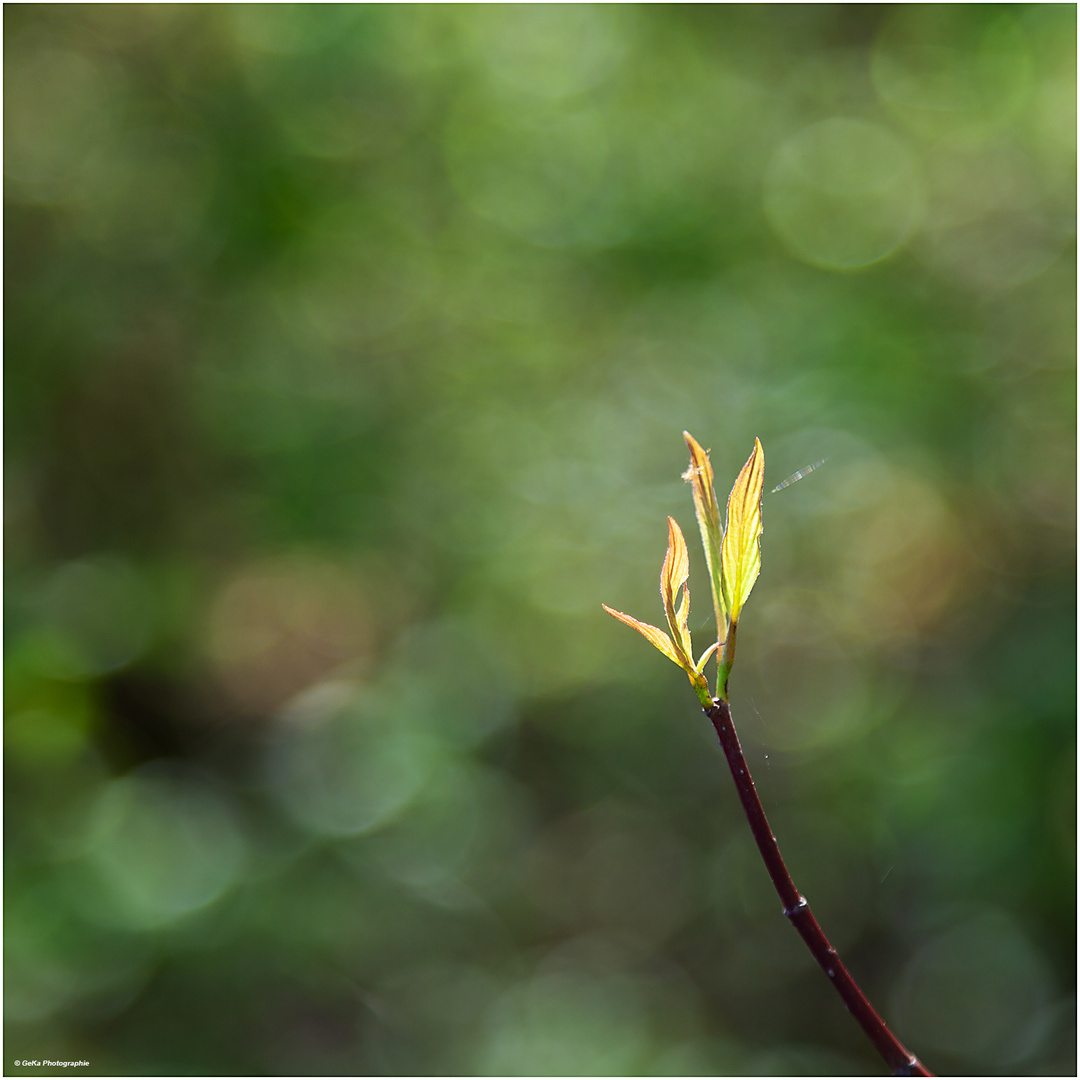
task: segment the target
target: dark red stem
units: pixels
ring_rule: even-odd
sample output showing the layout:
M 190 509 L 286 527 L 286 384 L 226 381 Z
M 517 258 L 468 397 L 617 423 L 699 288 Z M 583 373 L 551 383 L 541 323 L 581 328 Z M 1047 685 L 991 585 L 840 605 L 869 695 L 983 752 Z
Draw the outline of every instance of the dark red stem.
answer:
M 934 1076 L 897 1039 L 863 993 L 831 945 L 814 917 L 806 900 L 796 888 L 783 860 L 758 796 L 733 723 L 728 702 L 718 700 L 706 713 L 715 728 L 729 765 L 752 832 L 774 886 L 781 900 L 784 912 L 801 936 L 812 954 L 835 987 L 846 1007 L 860 1025 L 895 1076 Z

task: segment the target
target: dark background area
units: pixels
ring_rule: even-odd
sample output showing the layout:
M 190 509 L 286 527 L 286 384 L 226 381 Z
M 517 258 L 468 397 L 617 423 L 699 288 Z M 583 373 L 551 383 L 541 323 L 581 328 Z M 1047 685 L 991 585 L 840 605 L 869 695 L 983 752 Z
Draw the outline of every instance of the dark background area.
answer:
M 87 1060 L 96 1074 L 876 1074 L 885 1071 L 782 915 L 750 838 L 715 738 L 682 674 L 599 605 L 662 621 L 656 583 L 671 513 L 697 548 L 682 429 L 710 448 L 722 498 L 759 435 L 766 453 L 766 490 L 813 461 L 827 464 L 764 502 L 763 570 L 741 623 L 732 707 L 759 789 L 795 879 L 851 969 L 901 1038 L 938 1073 L 1075 1075 L 1075 1052 L 1075 54 L 1074 5 L 852 6 L 5 6 L 6 1056 Z M 692 550 L 693 628 L 703 649 L 711 616 L 703 558 Z

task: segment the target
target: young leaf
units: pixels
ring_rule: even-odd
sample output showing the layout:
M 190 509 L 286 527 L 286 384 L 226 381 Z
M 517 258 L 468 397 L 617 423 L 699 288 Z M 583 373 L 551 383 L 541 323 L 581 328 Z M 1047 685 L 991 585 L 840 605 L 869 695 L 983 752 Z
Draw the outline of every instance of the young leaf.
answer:
M 683 659 L 677 651 L 668 634 L 662 630 L 602 604 L 604 610 L 627 625 L 637 630 L 661 652 L 679 666 L 686 668 Z
M 764 473 L 764 454 L 759 440 L 755 439 L 754 451 L 738 475 L 728 500 L 727 509 L 727 526 L 722 543 L 723 586 L 732 625 L 737 623 L 743 605 L 748 597 L 760 571 L 760 539 L 762 532 L 761 504 Z
M 688 670 L 693 670 L 692 655 L 688 625 L 689 605 L 689 591 L 685 587 L 683 600 L 678 614 L 675 609 L 675 598 L 680 588 L 685 586 L 689 575 L 689 559 L 685 540 L 680 528 L 673 518 L 668 517 L 669 541 L 660 576 L 660 591 L 672 637 L 676 646 L 684 656 Z
M 713 642 L 709 647 L 702 655 L 699 659 L 696 665 L 696 670 L 700 673 L 702 672 L 707 662 L 712 655 L 719 647 L 719 642 Z
M 662 630 L 602 604 L 609 614 L 637 630 L 660 651 L 687 672 L 689 679 L 704 708 L 711 708 L 712 700 L 707 680 L 702 671 L 708 652 L 698 665 L 694 665 L 688 621 L 690 608 L 689 590 L 686 586 L 689 574 L 689 559 L 684 537 L 677 523 L 668 517 L 669 541 L 660 576 L 660 589 L 671 636 Z M 677 612 L 674 602 L 681 587 L 683 595 Z
M 688 431 L 683 432 L 691 457 L 691 465 L 682 477 L 692 484 L 696 514 L 709 572 L 718 632 L 718 640 L 722 640 L 726 631 L 727 612 L 722 587 L 722 567 L 721 548 L 723 532 L 718 504 L 715 492 L 713 470 L 707 453 Z
M 713 704 L 707 681 L 701 670 L 710 653 L 716 648 L 715 644 L 708 650 L 696 667 L 685 653 L 674 644 L 668 634 L 656 627 L 642 622 L 630 616 L 604 605 L 604 610 L 621 621 L 637 630 L 661 652 L 687 672 L 689 679 L 703 706 L 708 709 Z M 687 611 L 689 605 L 683 604 Z
M 688 584 L 684 584 L 682 599 L 677 613 L 676 628 L 679 643 L 688 658 L 692 658 L 692 647 L 688 621 L 690 609 L 690 592 Z

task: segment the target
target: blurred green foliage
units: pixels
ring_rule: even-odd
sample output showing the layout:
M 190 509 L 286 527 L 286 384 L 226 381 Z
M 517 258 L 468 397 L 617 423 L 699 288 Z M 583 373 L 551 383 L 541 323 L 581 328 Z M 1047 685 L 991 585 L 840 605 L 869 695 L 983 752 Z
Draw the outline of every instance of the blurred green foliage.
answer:
M 1075 9 L 1072 5 L 728 6 L 12 6 L 5 7 L 6 991 L 8 1072 L 17 1058 L 87 1058 L 94 1073 L 876 1074 L 882 1068 L 785 921 L 757 858 L 714 738 L 680 672 L 600 610 L 601 600 L 655 622 L 667 513 L 694 532 L 682 429 L 709 446 L 724 491 L 760 435 L 771 485 L 812 461 L 828 459 L 813 475 L 766 500 L 762 575 L 742 623 L 732 705 L 764 801 L 796 881 L 856 975 L 902 1039 L 938 1072 L 1075 1075 Z M 694 551 L 695 633 L 710 619 L 704 562 Z

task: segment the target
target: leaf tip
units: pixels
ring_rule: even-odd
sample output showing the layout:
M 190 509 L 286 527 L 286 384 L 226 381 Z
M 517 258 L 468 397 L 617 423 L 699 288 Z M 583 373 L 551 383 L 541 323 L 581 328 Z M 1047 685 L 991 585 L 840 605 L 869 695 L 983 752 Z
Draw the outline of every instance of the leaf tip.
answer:
M 692 479 L 694 472 L 699 469 L 708 464 L 708 453 L 694 437 L 694 436 L 687 431 L 683 431 L 683 436 L 691 456 L 691 467 L 688 471 L 688 474 L 684 474 L 684 479 Z

